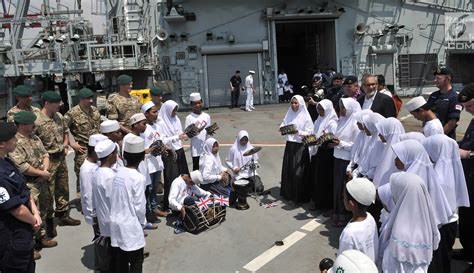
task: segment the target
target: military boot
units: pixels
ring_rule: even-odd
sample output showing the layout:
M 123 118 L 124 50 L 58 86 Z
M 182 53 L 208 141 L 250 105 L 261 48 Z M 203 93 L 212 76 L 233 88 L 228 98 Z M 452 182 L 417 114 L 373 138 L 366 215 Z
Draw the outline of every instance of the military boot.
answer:
M 34 260 L 37 260 L 41 259 L 41 255 L 39 251 L 38 250 L 34 250 Z
M 74 219 L 69 216 L 69 212 L 62 212 L 60 213 L 56 213 L 56 215 L 59 219 L 58 224 L 60 226 L 77 226 L 81 224 L 81 221 L 79 220 Z
M 57 236 L 57 234 L 56 227 L 54 223 L 54 219 L 52 218 L 50 219 L 46 219 L 46 232 L 48 237 L 53 238 Z
M 58 245 L 57 241 L 52 240 L 48 239 L 44 236 L 40 239 L 39 243 L 39 247 L 42 248 L 50 248 L 54 247 Z

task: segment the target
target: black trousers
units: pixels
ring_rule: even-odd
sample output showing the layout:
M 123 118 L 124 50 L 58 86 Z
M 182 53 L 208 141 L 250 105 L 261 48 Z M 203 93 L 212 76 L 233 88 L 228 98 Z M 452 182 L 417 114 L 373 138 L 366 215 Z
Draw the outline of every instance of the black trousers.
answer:
M 162 158 L 164 165 L 163 175 L 164 179 L 164 185 L 163 206 L 162 210 L 168 210 L 169 208 L 169 203 L 168 198 L 171 186 L 172 183 L 174 179 L 180 175 L 179 168 L 177 163 L 173 158 L 168 156 L 169 157 L 162 157 Z
M 238 104 L 240 92 L 239 88 L 233 88 L 235 89 L 231 91 L 231 106 L 238 107 Z
M 198 170 L 199 170 L 199 164 L 200 156 L 196 156 L 198 157 L 192 157 L 193 165 L 193 171 Z
M 124 251 L 117 247 L 112 247 L 112 261 L 111 265 L 112 269 L 111 272 L 118 273 L 140 273 L 143 271 L 144 251 L 144 247 L 134 251 Z
M 460 207 L 458 211 L 459 215 L 459 240 L 463 247 L 463 252 L 469 262 L 474 262 L 474 204 L 474 159 L 463 159 L 462 164 L 463 168 L 469 196 L 471 207 Z
M 33 258 L 33 235 L 32 231 L 25 232 L 22 234 L 23 238 L 19 238 L 12 239 L 12 232 L 4 228 L 0 228 L 0 272 L 5 273 L 34 273 L 36 264 Z
M 337 220 L 342 220 L 343 214 L 347 213 L 344 206 L 343 193 L 345 188 L 346 180 L 346 169 L 349 162 L 348 160 L 338 159 L 340 158 L 334 158 L 334 200 L 333 198 L 335 214 L 337 215 Z
M 433 257 L 428 270 L 429 273 L 436 273 L 440 272 L 447 273 L 451 273 L 451 255 L 453 246 L 455 242 L 457 231 L 457 226 L 458 228 L 457 222 L 453 222 L 442 226 L 439 231 L 440 231 L 440 240 L 439 244 L 438 249 L 433 252 Z

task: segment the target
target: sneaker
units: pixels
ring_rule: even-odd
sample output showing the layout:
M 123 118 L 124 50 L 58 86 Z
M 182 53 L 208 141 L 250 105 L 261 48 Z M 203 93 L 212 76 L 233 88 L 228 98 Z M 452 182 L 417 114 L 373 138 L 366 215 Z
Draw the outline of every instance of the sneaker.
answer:
M 252 110 L 255 110 L 255 107 L 254 106 L 250 106 L 251 111 Z
M 244 110 L 248 112 L 250 112 L 254 110 L 248 109 Z

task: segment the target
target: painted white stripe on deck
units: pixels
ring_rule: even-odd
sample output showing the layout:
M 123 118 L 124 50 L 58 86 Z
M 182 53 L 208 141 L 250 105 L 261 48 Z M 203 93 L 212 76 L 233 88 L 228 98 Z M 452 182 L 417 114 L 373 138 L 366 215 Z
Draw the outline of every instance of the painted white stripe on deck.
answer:
M 301 227 L 301 229 L 306 231 L 311 232 L 313 231 L 321 225 L 317 220 L 322 220 L 323 223 L 326 219 L 326 216 L 325 219 L 314 219 L 308 222 L 308 223 Z
M 273 259 L 286 250 L 294 244 L 306 236 L 307 234 L 299 231 L 295 231 L 290 235 L 283 240 L 284 246 L 274 246 L 266 251 L 244 266 L 243 268 L 248 270 L 254 272 L 258 270 Z

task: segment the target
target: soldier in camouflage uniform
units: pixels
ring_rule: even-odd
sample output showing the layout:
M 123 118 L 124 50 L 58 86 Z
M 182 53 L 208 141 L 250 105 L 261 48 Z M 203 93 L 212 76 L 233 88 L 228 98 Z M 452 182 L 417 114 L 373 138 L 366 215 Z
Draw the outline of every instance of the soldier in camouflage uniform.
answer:
M 74 143 L 70 141 L 70 145 L 75 151 L 75 163 L 74 168 L 77 178 L 76 191 L 80 192 L 79 175 L 80 168 L 87 155 L 87 144 L 91 135 L 99 133 L 100 123 L 100 114 L 96 107 L 92 106 L 94 93 L 89 88 L 84 88 L 78 91 L 79 104 L 75 106 L 66 113 L 64 117 L 66 126 L 68 127 L 76 142 Z
M 135 96 L 131 96 L 130 93 L 132 89 L 133 84 L 131 76 L 125 75 L 120 75 L 117 79 L 117 83 L 119 86 L 119 93 L 113 96 L 108 99 L 107 112 L 108 118 L 112 120 L 116 120 L 120 123 L 121 129 L 124 134 L 130 133 L 131 131 L 128 125 L 129 120 L 132 115 L 140 112 L 141 105 L 139 101 Z
M 51 177 L 49 181 L 50 190 L 54 198 L 56 205 L 55 216 L 59 218 L 59 225 L 64 225 L 75 226 L 80 224 L 79 220 L 72 219 L 69 215 L 69 198 L 68 171 L 65 157 L 68 151 L 69 137 L 69 130 L 66 126 L 63 118 L 59 111 L 61 99 L 60 95 L 53 91 L 47 91 L 42 94 L 43 110 L 37 115 L 36 126 L 36 133 L 41 140 L 49 155 Z M 56 237 L 56 231 L 52 222 L 47 222 L 47 231 L 49 236 Z
M 53 247 L 57 245 L 57 241 L 49 240 L 46 236 L 45 223 L 52 220 L 54 211 L 51 202 L 52 198 L 50 190 L 48 186 L 48 180 L 52 174 L 48 171 L 49 165 L 49 156 L 40 139 L 33 134 L 36 117 L 32 112 L 26 111 L 20 111 L 14 115 L 14 120 L 18 130 L 16 135 L 17 141 L 17 146 L 15 150 L 9 154 L 9 158 L 13 161 L 20 171 L 25 177 L 27 185 L 35 202 L 39 209 L 43 223 L 41 228 L 35 235 L 38 247 Z
M 22 111 L 29 111 L 37 114 L 40 110 L 41 109 L 31 106 L 32 102 L 32 89 L 29 87 L 24 85 L 20 85 L 16 87 L 15 87 L 13 91 L 13 95 L 16 97 L 17 103 L 15 106 L 10 109 L 7 113 L 7 121 L 9 122 L 13 122 L 13 118 L 14 114 L 19 112 Z

